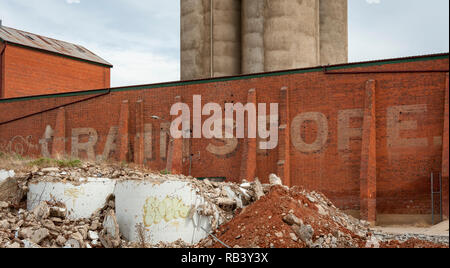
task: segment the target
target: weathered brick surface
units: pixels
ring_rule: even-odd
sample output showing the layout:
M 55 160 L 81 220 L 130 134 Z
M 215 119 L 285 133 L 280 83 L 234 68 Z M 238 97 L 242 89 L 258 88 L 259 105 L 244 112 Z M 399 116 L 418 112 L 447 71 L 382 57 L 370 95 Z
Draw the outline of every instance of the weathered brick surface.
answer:
M 169 140 L 167 134 L 171 107 L 178 96 L 191 107 L 192 114 L 193 95 L 201 95 L 203 104 L 213 102 L 221 104 L 249 101 L 249 89 L 255 89 L 257 103 L 280 103 L 280 124 L 287 124 L 287 130 L 280 136 L 279 146 L 287 146 L 266 151 L 256 150 L 256 176 L 266 183 L 270 173 L 282 172 L 281 176 L 288 176 L 291 185 L 299 185 L 324 192 L 342 209 L 359 210 L 361 205 L 361 173 L 364 113 L 367 81 L 374 80 L 376 84 L 375 104 L 376 144 L 365 158 L 376 158 L 376 202 L 377 213 L 390 214 L 430 214 L 430 187 L 429 176 L 431 172 L 442 172 L 443 139 L 448 139 L 448 132 L 444 135 L 444 104 L 447 73 L 438 72 L 406 73 L 326 74 L 319 70 L 314 72 L 289 72 L 272 75 L 267 74 L 256 77 L 241 77 L 174 84 L 113 89 L 110 94 L 65 107 L 65 152 L 83 158 L 123 159 L 125 150 L 128 161 L 142 162 L 153 170 L 163 170 L 168 166 Z M 201 177 L 225 177 L 231 181 L 240 181 L 242 174 L 253 174 L 252 159 L 252 146 L 245 144 L 246 140 L 222 140 L 192 139 L 172 148 L 183 148 L 181 166 L 179 150 L 170 159 L 177 159 L 176 169 L 181 168 L 183 173 Z M 56 130 L 58 110 L 54 110 L 0 126 L 0 149 L 37 156 L 46 148 L 52 153 L 53 139 L 43 139 L 47 125 Z M 44 109 L 94 96 L 90 95 L 33 99 L 0 101 L 0 122 Z M 448 69 L 448 55 L 441 57 L 421 58 L 397 62 L 384 62 L 351 68 L 351 65 L 339 71 L 439 70 Z M 373 181 L 373 167 L 368 162 L 368 173 Z M 279 93 L 282 88 L 288 88 L 288 95 Z M 124 100 L 128 101 L 128 113 L 124 109 Z M 283 112 L 288 113 L 288 120 L 283 119 Z M 120 119 L 125 117 L 127 113 L 128 123 Z M 280 167 L 280 160 L 288 160 Z M 164 120 L 152 119 L 156 115 Z M 129 143 L 126 148 L 124 141 Z M 284 104 L 282 98 L 288 102 Z
M 373 80 L 369 80 L 366 85 L 365 102 L 362 132 L 362 147 L 360 173 L 360 192 L 361 204 L 360 208 L 361 212 L 361 218 L 372 223 L 376 223 L 376 173 L 377 169 L 376 154 L 376 101 L 376 82 Z
M 93 89 L 102 89 L 110 87 L 110 67 L 87 62 L 33 49 L 7 44 L 3 56 L 1 63 L 1 67 L 2 73 L 0 77 L 2 82 L 0 93 L 0 98 L 11 98 L 34 95 L 52 94 L 57 93 Z
M 449 215 L 449 146 L 449 105 L 449 77 L 448 73 L 446 78 L 445 95 L 444 114 L 443 147 L 442 165 L 443 187 L 443 212 L 448 219 Z

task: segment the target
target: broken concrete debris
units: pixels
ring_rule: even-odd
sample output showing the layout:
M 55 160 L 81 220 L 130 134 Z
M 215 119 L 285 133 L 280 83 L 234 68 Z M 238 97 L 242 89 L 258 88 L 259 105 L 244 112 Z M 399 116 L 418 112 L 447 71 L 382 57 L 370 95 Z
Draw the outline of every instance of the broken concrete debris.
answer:
M 97 178 L 90 178 L 86 179 L 82 178 L 77 182 L 60 180 L 59 182 L 53 181 L 58 174 L 54 173 L 51 181 L 47 181 L 48 177 L 37 178 L 33 177 L 29 183 L 29 188 L 27 200 L 27 209 L 34 209 L 42 201 L 53 201 L 62 202 L 66 205 L 67 217 L 71 219 L 89 218 L 97 209 L 102 207 L 106 199 L 109 195 L 113 194 L 115 185 L 115 181 L 107 179 Z M 53 213 L 58 213 L 58 211 L 53 211 Z
M 18 177 L 14 171 L 0 170 L 0 201 L 7 201 L 7 200 L 16 204 L 21 201 L 21 200 L 25 194 L 26 190 L 27 190 L 25 184 L 26 178 L 22 178 Z
M 191 177 L 154 173 L 122 167 L 104 166 L 84 163 L 80 168 L 34 168 L 29 172 L 0 171 L 0 188 L 5 181 L 14 186 L 0 196 L 0 240 L 0 248 L 128 248 L 141 247 L 154 248 L 223 247 L 210 234 L 232 248 L 253 247 L 314 247 L 318 248 L 331 247 L 419 247 L 448 247 L 448 243 L 438 244 L 427 241 L 410 239 L 402 241 L 384 239 L 379 235 L 372 234 L 367 223 L 355 219 L 341 212 L 324 195 L 295 187 L 290 189 L 282 184 L 282 180 L 274 174 L 270 175 L 269 184 L 262 184 L 257 177 L 252 181 L 244 181 L 240 184 L 197 180 Z
M 448 243 L 437 244 L 427 241 L 415 240 L 411 241 L 395 242 L 391 240 L 383 240 L 373 235 L 367 222 L 357 220 L 336 208 L 326 197 L 319 193 L 303 189 L 299 187 L 288 188 L 275 183 L 269 192 L 259 200 L 246 207 L 242 212 L 227 223 L 220 226 L 214 234 L 218 239 L 228 246 L 236 248 L 365 248 L 390 247 L 397 244 L 401 247 L 448 247 Z M 201 247 L 209 245 L 220 248 L 224 246 L 208 237 L 196 246 Z
M 0 247 L 14 247 L 18 246 L 28 248 L 51 247 L 81 248 L 92 247 L 102 246 L 94 241 L 98 239 L 92 231 L 88 231 L 91 227 L 91 222 L 102 220 L 104 211 L 94 215 L 89 219 L 74 221 L 65 218 L 65 215 L 59 212 L 65 209 L 62 207 L 55 207 L 55 205 L 48 202 L 41 202 L 36 208 L 31 211 L 27 211 L 22 209 L 17 210 L 13 206 L 9 206 L 0 210 L 0 218 L 9 224 L 0 224 Z M 101 231 L 101 227 L 99 224 L 94 232 Z M 49 211 L 58 211 L 58 214 L 53 214 Z
M 283 185 L 282 181 L 278 176 L 274 174 L 270 174 L 269 177 L 269 181 L 271 185 Z
M 220 225 L 232 219 L 238 208 L 242 208 L 255 200 L 253 187 L 254 183 L 248 183 L 242 187 L 231 183 L 201 182 L 189 177 L 148 173 L 127 168 L 102 167 L 90 164 L 84 164 L 78 168 L 43 168 L 15 174 L 13 180 L 24 194 L 20 197 L 10 198 L 1 203 L 0 247 L 14 246 L 29 247 L 64 247 L 68 248 L 113 247 L 132 247 L 134 243 L 140 243 L 136 226 L 140 225 L 144 226 L 144 239 L 147 244 L 165 246 L 173 244 L 192 245 L 209 235 L 203 229 L 211 231 Z M 232 201 L 226 206 L 221 200 L 232 197 Z M 159 231 L 169 226 L 174 229 L 170 232 Z M 129 224 L 129 219 L 137 221 Z M 182 236 L 183 227 L 186 235 Z

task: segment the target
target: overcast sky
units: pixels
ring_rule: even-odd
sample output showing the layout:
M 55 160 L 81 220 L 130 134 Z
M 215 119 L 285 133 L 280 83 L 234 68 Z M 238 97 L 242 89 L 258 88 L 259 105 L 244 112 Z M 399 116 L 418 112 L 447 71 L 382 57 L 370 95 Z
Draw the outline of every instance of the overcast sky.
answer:
M 46 36 L 82 45 L 113 64 L 112 79 L 112 87 L 179 80 L 179 29 L 179 0 L 7 0 L 0 0 L 0 17 L 3 21 L 3 25 Z M 349 58 L 350 62 L 445 52 L 449 52 L 449 0 L 349 0 Z

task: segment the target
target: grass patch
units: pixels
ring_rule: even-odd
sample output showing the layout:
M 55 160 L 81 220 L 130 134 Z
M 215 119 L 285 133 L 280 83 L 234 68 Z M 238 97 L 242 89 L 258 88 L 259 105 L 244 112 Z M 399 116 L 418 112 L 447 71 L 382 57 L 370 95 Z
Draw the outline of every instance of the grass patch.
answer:
M 160 170 L 160 174 L 165 175 L 169 175 L 172 173 L 166 169 L 161 171 Z
M 53 160 L 48 158 L 41 158 L 34 160 L 30 162 L 29 163 L 30 166 L 44 167 L 53 166 L 54 164 Z
M 56 160 L 57 165 L 60 167 L 69 167 L 71 168 L 75 167 L 79 167 L 83 164 L 82 163 L 80 160 L 76 159 L 74 160 Z

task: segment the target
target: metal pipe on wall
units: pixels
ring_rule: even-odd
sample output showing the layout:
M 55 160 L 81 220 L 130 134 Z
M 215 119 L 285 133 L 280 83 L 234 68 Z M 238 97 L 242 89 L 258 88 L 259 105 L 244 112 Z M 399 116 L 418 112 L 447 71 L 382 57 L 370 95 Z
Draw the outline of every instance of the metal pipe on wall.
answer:
M 0 99 L 3 98 L 4 98 L 4 94 L 3 90 L 4 86 L 4 80 L 3 76 L 4 70 L 3 72 L 4 66 L 3 67 L 4 61 L 4 52 L 6 48 L 6 42 L 3 42 L 1 47 L 0 50 Z
M 348 51 L 347 0 L 305 0 L 301 1 L 283 0 L 181 0 L 181 79 L 184 80 L 265 72 L 324 65 L 342 63 L 347 63 Z
M 237 75 L 241 74 L 241 0 L 221 0 L 219 1 L 214 1 L 213 14 L 213 68 L 214 72 L 212 76 L 217 77 Z
M 241 19 L 241 0 L 222 0 L 218 1 L 208 0 L 181 0 L 181 80 L 188 80 L 212 77 L 237 75 L 241 74 L 241 27 L 240 23 Z

